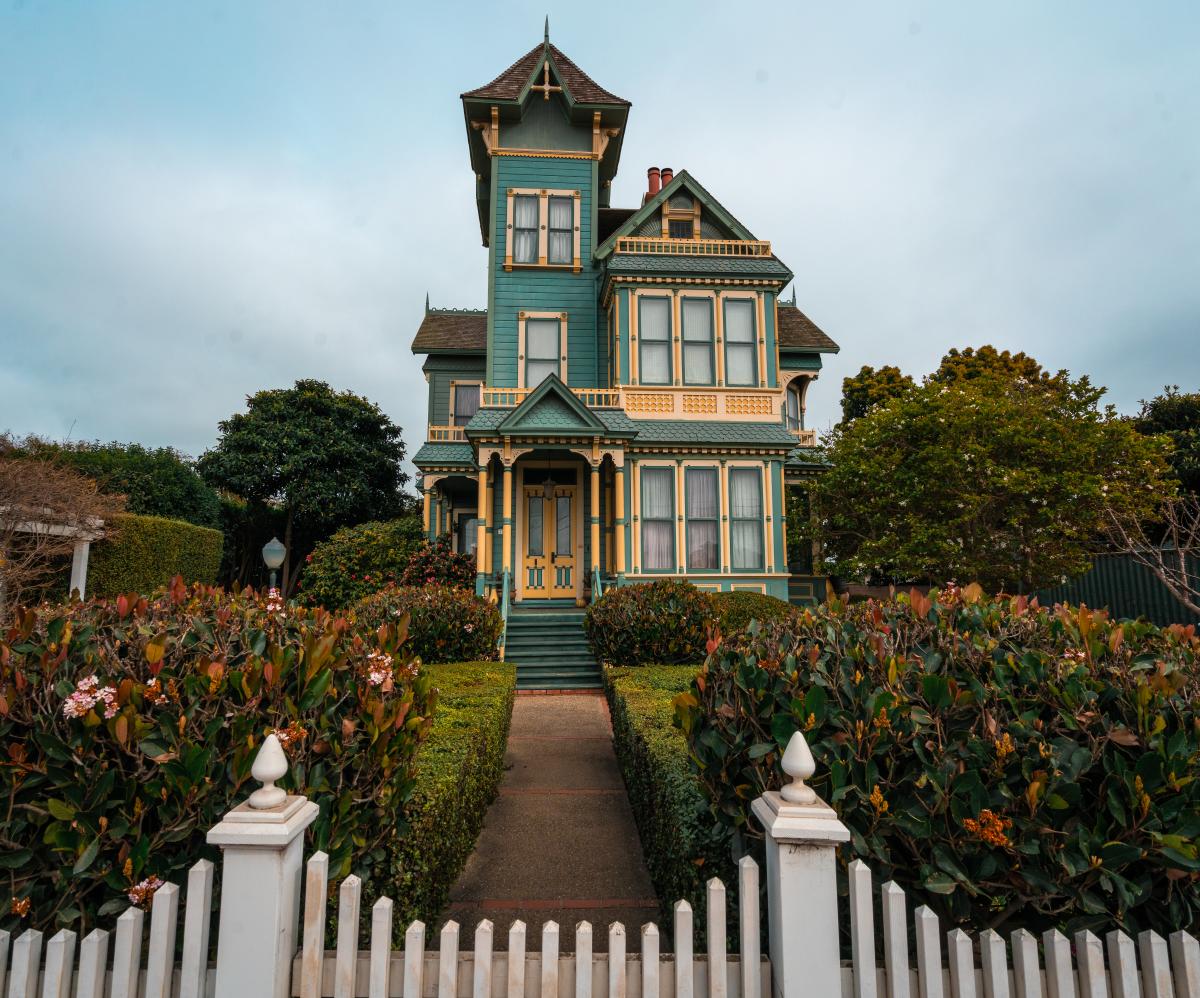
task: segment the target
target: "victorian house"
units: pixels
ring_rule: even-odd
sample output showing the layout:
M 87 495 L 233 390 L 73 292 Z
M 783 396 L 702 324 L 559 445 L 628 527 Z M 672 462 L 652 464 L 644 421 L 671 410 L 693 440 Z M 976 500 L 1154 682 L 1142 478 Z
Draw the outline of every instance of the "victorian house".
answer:
M 421 475 L 426 529 L 477 557 L 477 590 L 498 600 L 506 617 L 506 655 L 518 664 L 521 687 L 595 686 L 598 673 L 586 651 L 578 609 L 612 587 L 674 577 L 711 590 L 752 590 L 799 602 L 823 595 L 823 583 L 801 556 L 789 566 L 784 516 L 787 487 L 820 468 L 809 450 L 816 438 L 804 425 L 806 392 L 836 344 L 781 294 L 794 275 L 755 234 L 686 170 L 650 168 L 640 206 L 620 208 L 609 203 L 631 105 L 595 82 L 546 38 L 491 82 L 461 95 L 488 277 L 487 310 L 427 308 L 411 349 L 422 356 L 429 388 L 427 441 L 413 458 Z

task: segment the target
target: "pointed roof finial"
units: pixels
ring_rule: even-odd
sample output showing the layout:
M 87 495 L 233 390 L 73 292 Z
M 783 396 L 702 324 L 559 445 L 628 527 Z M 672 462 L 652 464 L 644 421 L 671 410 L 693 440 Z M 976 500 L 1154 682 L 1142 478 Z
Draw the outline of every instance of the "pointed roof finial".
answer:
M 430 298 L 429 293 L 427 290 L 425 305 L 425 312 L 428 314 L 430 310 Z
M 545 18 L 544 35 L 544 41 L 547 46 L 549 43 L 549 19 L 547 14 Z

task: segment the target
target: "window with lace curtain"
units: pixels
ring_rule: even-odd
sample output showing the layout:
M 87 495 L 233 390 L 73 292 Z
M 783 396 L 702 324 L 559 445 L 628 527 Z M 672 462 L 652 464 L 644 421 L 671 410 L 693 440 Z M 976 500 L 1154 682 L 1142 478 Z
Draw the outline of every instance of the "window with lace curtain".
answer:
M 530 195 L 519 195 L 513 198 L 513 247 L 512 258 L 515 263 L 536 264 L 538 257 L 538 197 Z
M 646 467 L 641 470 L 641 507 L 640 511 L 642 571 L 674 572 L 676 568 L 675 547 L 675 507 L 674 492 L 675 470 L 667 467 Z
M 560 196 L 549 196 L 548 201 L 548 263 L 553 264 L 571 264 L 573 260 L 573 224 L 574 218 L 572 198 Z
M 713 303 L 711 298 L 683 297 L 681 301 L 683 384 L 688 385 L 715 385 Z
M 728 386 L 748 387 L 758 385 L 758 353 L 755 323 L 755 302 L 747 298 L 728 298 L 724 302 L 725 381 Z
M 719 511 L 718 470 L 714 467 L 688 467 L 685 472 L 687 562 L 688 570 L 714 570 L 719 568 Z
M 581 267 L 581 192 L 538 189 L 509 188 L 507 193 L 506 226 L 508 235 L 504 261 L 505 270 L 515 267 L 570 267 L 578 272 Z
M 764 562 L 762 476 L 759 468 L 734 468 L 729 471 L 729 499 L 731 566 L 734 571 L 751 570 L 762 570 Z
M 638 352 L 639 382 L 644 385 L 669 385 L 672 380 L 672 347 L 671 298 L 640 296 L 638 300 Z

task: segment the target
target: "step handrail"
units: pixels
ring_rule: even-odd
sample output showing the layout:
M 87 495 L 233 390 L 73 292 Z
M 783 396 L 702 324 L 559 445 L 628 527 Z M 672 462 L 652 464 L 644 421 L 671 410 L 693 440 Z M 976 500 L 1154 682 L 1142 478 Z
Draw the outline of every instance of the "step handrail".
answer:
M 501 582 L 502 586 L 501 603 L 502 630 L 500 651 L 502 661 L 504 657 L 504 653 L 507 642 L 507 631 L 510 607 L 510 572 L 506 569 L 502 574 Z

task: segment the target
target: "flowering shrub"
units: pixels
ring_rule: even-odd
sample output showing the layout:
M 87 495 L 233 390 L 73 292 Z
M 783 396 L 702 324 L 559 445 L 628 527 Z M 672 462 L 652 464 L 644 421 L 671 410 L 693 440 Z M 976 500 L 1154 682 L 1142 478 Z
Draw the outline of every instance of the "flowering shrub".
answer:
M 405 648 L 425 663 L 470 662 L 489 661 L 497 659 L 499 640 L 503 630 L 503 621 L 495 605 L 467 590 L 439 584 L 424 587 L 389 587 L 359 602 L 352 613 L 361 626 L 376 627 L 408 618 L 408 639 Z
M 716 818 L 730 836 L 758 834 L 748 818 L 750 803 L 765 788 L 781 785 L 781 753 L 795 729 L 804 730 L 818 764 L 813 786 L 838 812 L 853 836 L 841 859 L 862 858 L 881 882 L 891 878 L 953 923 L 1009 928 L 1092 927 L 1116 921 L 1129 930 L 1195 928 L 1200 918 L 1200 783 L 1194 778 L 1200 747 L 1199 639 L 1194 628 L 1114 621 L 1086 608 L 1043 608 L 1023 597 L 987 599 L 972 585 L 880 603 L 830 604 L 716 645 L 689 691 L 676 699 L 677 713 Z
M 422 542 L 423 528 L 419 517 L 410 517 L 385 522 L 370 522 L 340 529 L 326 540 L 316 545 L 306 561 L 300 583 L 301 599 L 308 605 L 334 610 L 350 607 L 361 598 L 399 581 L 413 553 Z
M 132 902 L 146 907 L 163 880 L 182 884 L 186 869 L 200 857 L 218 858 L 204 840 L 208 829 L 254 788 L 249 770 L 265 735 L 275 732 L 290 756 L 291 770 L 282 785 L 319 803 L 321 814 L 310 830 L 313 846 L 329 853 L 334 877 L 354 871 L 372 878 L 386 870 L 413 781 L 413 758 L 429 727 L 435 698 L 428 679 L 418 674 L 398 623 L 358 628 L 350 618 L 284 604 L 277 594 L 231 593 L 198 585 L 187 588 L 177 579 L 168 591 L 148 600 L 137 595 L 64 607 L 17 611 L 13 624 L 0 636 L 0 787 L 7 815 L 0 825 L 5 901 L 0 926 L 8 931 L 69 925 L 81 931 Z
M 452 552 L 450 535 L 442 535 L 432 542 L 425 541 L 410 557 L 400 580 L 402 586 L 415 586 L 440 585 L 474 590 L 476 575 L 476 561 L 473 555 Z
M 653 583 L 613 587 L 587 609 L 585 627 L 596 660 L 607 664 L 622 666 L 638 666 L 650 663 L 663 664 L 699 663 L 705 656 L 706 634 L 716 618 L 716 607 L 712 595 L 702 592 L 687 581 L 661 580 Z

